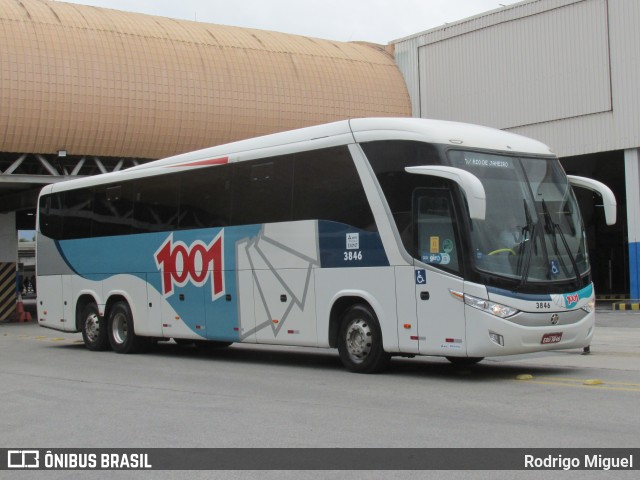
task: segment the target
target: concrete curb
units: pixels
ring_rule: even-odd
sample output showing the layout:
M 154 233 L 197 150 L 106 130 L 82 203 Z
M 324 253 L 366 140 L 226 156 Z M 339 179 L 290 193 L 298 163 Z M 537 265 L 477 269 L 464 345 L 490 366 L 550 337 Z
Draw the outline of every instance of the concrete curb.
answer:
M 632 301 L 618 302 L 612 303 L 612 310 L 626 311 L 629 310 L 640 310 L 640 302 L 639 300 L 636 300 Z

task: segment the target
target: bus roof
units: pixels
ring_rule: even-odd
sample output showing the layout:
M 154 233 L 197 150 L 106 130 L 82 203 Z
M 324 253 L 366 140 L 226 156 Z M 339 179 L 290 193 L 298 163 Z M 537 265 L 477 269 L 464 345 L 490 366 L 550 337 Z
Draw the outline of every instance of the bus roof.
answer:
M 152 169 L 161 169 L 156 173 L 164 173 L 166 167 L 189 167 L 211 165 L 218 163 L 235 162 L 251 158 L 258 158 L 304 150 L 369 141 L 396 139 L 422 141 L 437 144 L 454 145 L 464 148 L 475 148 L 533 155 L 549 155 L 553 154 L 549 147 L 538 141 L 519 135 L 488 127 L 457 122 L 416 118 L 360 118 L 341 121 L 277 133 L 198 150 L 150 162 L 118 172 L 57 183 L 43 189 L 43 191 L 62 190 L 114 181 L 116 177 L 122 180 L 145 176 Z M 298 146 L 304 142 L 304 149 Z
M 363 118 L 347 120 L 287 131 L 221 145 L 158 160 L 134 167 L 128 170 L 133 170 L 188 163 L 204 158 L 209 158 L 265 148 L 269 148 L 334 137 L 349 137 L 347 143 L 354 140 L 358 142 L 389 139 L 412 139 L 431 143 L 463 145 L 467 147 L 541 155 L 549 155 L 553 153 L 548 146 L 538 141 L 522 136 L 489 127 L 457 122 L 416 118 Z

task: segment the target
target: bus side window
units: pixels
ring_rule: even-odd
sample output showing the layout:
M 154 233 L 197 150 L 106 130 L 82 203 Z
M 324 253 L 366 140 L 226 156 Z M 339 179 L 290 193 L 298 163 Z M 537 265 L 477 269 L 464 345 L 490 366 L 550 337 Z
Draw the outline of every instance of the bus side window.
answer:
M 85 188 L 74 190 L 68 190 L 63 193 L 63 208 L 64 212 L 63 216 L 62 233 L 61 237 L 64 239 L 74 239 L 89 238 L 91 235 L 91 230 L 93 211 L 93 189 Z
M 178 217 L 178 185 L 175 176 L 165 174 L 141 179 L 133 183 L 137 186 L 134 210 L 134 216 L 133 233 L 156 232 L 176 229 Z
M 459 272 L 459 264 L 456 231 L 454 226 L 455 220 L 452 205 L 451 195 L 448 190 L 437 188 L 416 188 L 413 194 L 413 211 L 414 223 L 417 227 L 415 241 L 417 253 L 417 258 L 426 263 L 455 272 Z
M 122 235 L 131 234 L 133 215 L 133 195 L 131 191 L 131 182 L 122 184 L 104 187 L 98 187 L 95 189 L 92 232 L 92 237 Z
M 294 163 L 293 220 L 301 220 L 314 219 L 331 221 L 348 225 L 365 230 L 373 231 L 377 230 L 372 212 L 349 150 L 347 146 L 304 152 L 296 155 Z
M 292 195 L 292 163 L 290 155 L 283 157 L 242 162 L 235 164 L 235 172 L 233 183 L 232 219 L 234 225 L 258 224 L 291 221 Z
M 62 194 L 58 193 L 54 193 L 40 199 L 39 212 L 39 229 L 42 234 L 49 238 L 57 240 L 62 238 Z
M 232 165 L 219 165 L 180 173 L 180 194 L 179 229 L 187 229 L 221 227 L 230 225 L 231 219 L 231 195 Z

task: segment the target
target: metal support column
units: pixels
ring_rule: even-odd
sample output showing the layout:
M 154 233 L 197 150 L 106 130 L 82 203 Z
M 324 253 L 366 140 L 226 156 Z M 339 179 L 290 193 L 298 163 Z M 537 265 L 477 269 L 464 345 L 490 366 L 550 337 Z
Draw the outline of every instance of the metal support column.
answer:
M 630 292 L 631 299 L 640 299 L 640 149 L 629 149 L 624 151 L 625 167 L 626 196 L 627 210 L 628 236 L 629 260 Z

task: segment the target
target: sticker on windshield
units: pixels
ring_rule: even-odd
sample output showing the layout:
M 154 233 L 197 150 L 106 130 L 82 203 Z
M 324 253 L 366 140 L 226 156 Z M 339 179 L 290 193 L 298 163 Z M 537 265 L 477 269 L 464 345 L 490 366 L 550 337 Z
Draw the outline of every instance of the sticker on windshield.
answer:
M 464 157 L 465 165 L 468 167 L 500 168 L 512 168 L 511 159 L 505 157 L 489 156 L 482 156 L 475 154 L 469 153 L 465 153 Z
M 429 264 L 446 265 L 450 263 L 451 259 L 450 255 L 447 253 L 431 253 L 427 254 L 423 254 L 421 258 L 422 261 Z
M 453 242 L 451 239 L 445 239 L 443 242 L 442 247 L 443 251 L 448 254 L 452 252 L 454 247 Z
M 440 240 L 438 236 L 431 236 L 430 239 L 430 253 L 438 253 L 440 249 L 439 247 L 440 241 L 438 240 Z
M 560 273 L 559 264 L 557 260 L 558 259 L 552 259 L 551 261 L 550 259 L 549 265 L 550 273 L 553 275 L 557 275 Z

